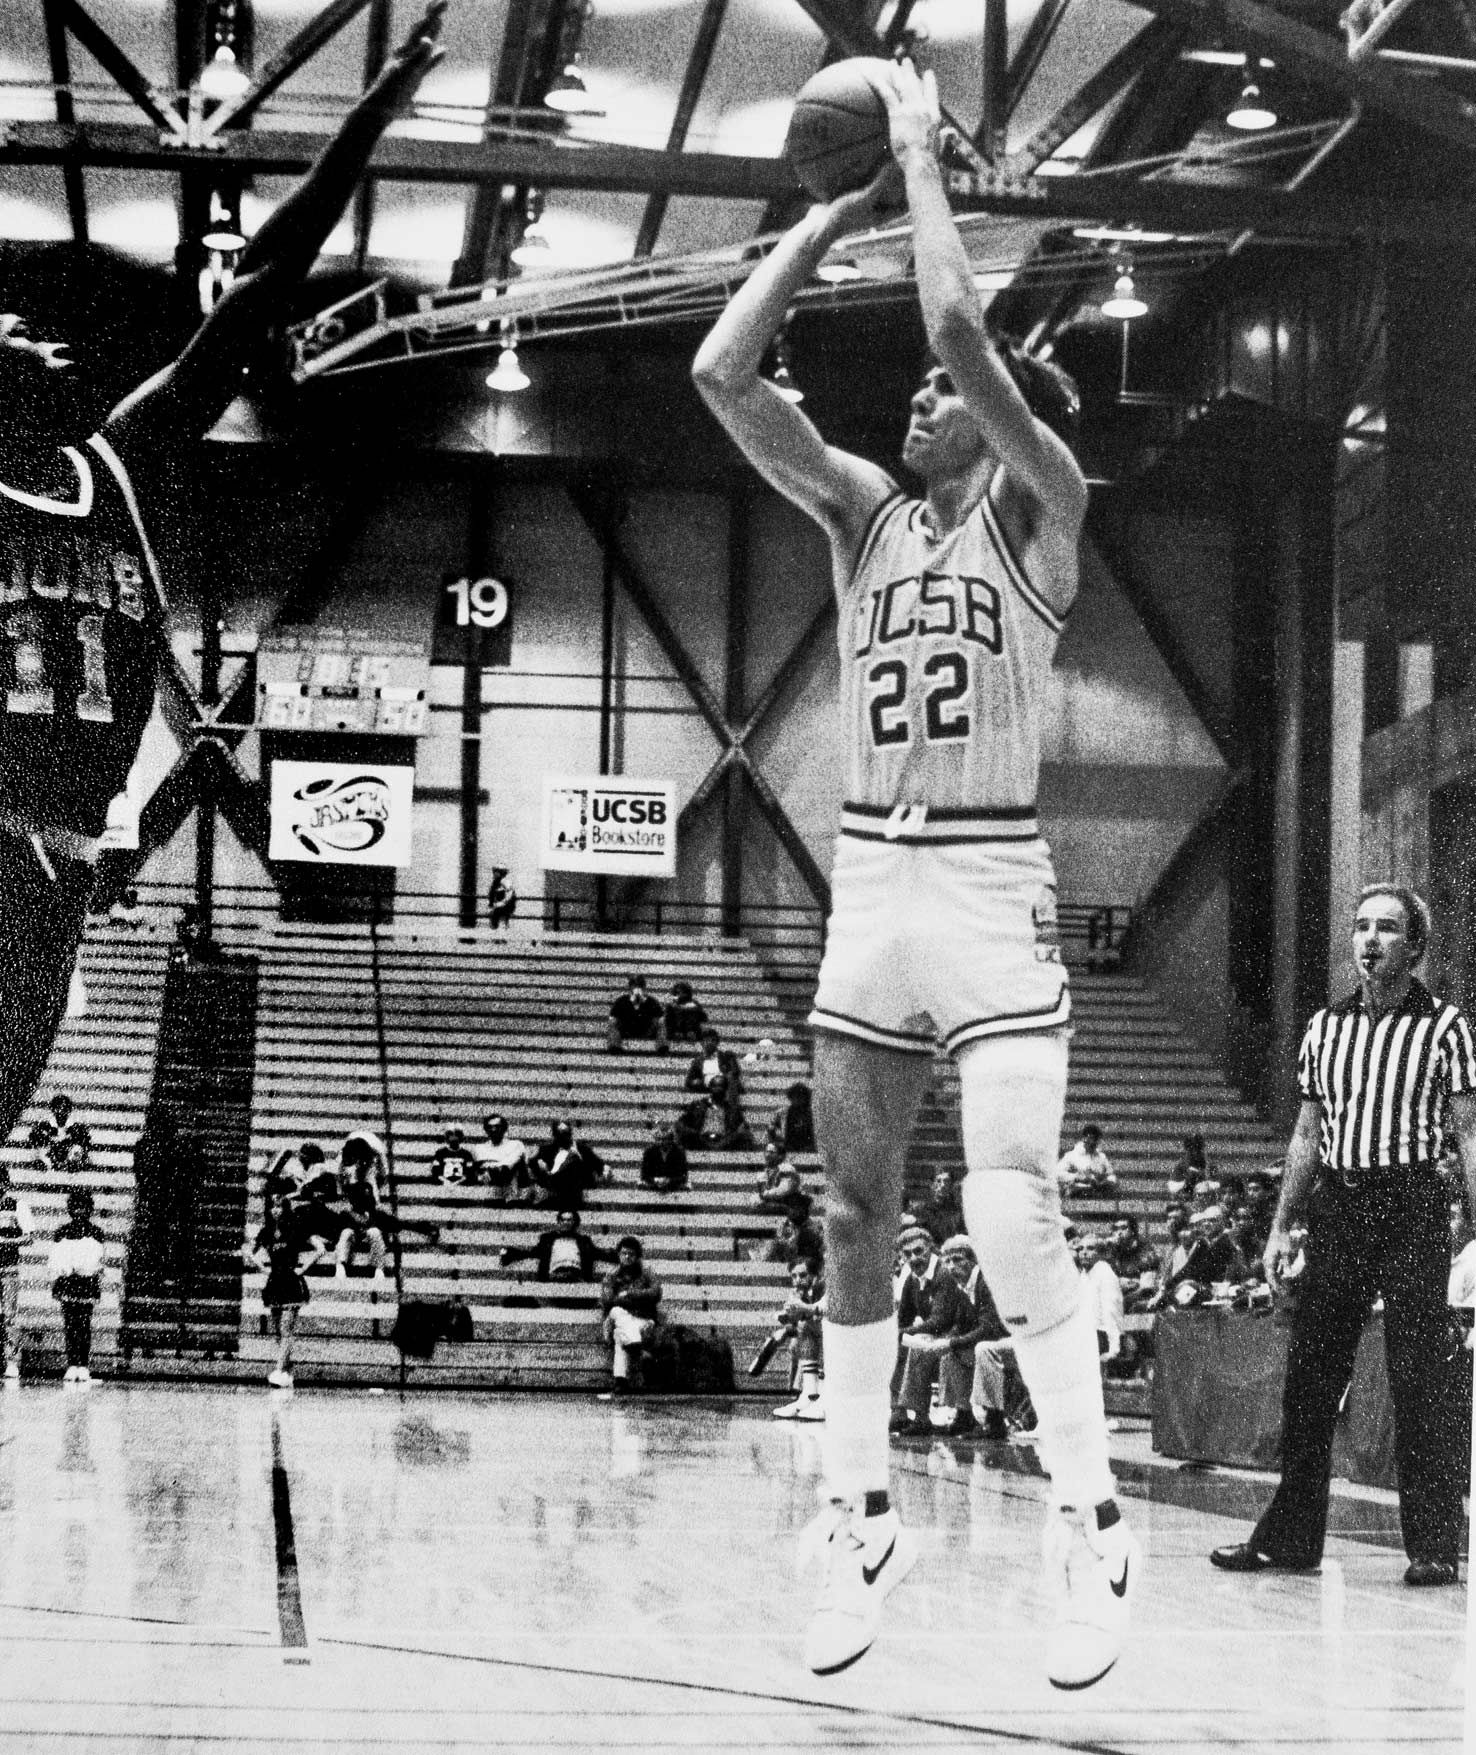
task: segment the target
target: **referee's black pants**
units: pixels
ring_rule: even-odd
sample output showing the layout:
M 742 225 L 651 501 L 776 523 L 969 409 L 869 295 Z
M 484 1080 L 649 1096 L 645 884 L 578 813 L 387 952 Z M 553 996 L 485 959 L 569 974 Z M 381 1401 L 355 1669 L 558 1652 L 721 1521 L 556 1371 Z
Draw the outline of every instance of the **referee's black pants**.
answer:
M 1321 1560 L 1327 1521 L 1331 1454 L 1337 1414 L 1352 1373 L 1359 1338 L 1375 1298 L 1382 1293 L 1388 1377 L 1394 1413 L 1395 1447 L 1403 1537 L 1408 1556 L 1458 1562 L 1461 1547 L 1462 1496 L 1467 1474 L 1451 1365 L 1450 1313 L 1446 1302 L 1450 1260 L 1447 1197 L 1430 1166 L 1392 1172 L 1353 1191 L 1325 1181 L 1315 1190 L 1308 1210 L 1308 1264 L 1294 1312 L 1283 1397 L 1282 1476 L 1276 1494 L 1251 1535 L 1252 1546 L 1287 1565 L 1312 1566 Z

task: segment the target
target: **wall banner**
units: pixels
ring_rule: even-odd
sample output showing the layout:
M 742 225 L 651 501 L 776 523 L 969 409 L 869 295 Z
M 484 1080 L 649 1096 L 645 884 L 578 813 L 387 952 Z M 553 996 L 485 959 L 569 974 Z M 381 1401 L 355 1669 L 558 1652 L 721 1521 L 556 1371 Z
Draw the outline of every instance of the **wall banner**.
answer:
M 589 778 L 548 778 L 544 779 L 540 861 L 542 869 L 665 877 L 676 875 L 676 825 L 675 786 L 673 782 L 636 780 L 626 775 Z
M 361 763 L 357 764 L 274 760 L 271 764 L 270 798 L 271 824 L 269 858 L 317 864 L 403 866 L 410 864 L 414 767 Z

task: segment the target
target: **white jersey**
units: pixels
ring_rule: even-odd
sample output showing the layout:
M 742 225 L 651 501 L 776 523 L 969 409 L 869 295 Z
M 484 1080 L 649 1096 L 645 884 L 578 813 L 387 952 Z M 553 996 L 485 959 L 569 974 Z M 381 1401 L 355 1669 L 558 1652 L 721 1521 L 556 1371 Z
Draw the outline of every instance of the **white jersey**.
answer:
M 898 834 L 909 840 L 949 838 L 950 819 L 957 838 L 974 839 L 985 824 L 988 839 L 1033 840 L 1043 694 L 1068 605 L 1060 589 L 1038 589 L 1013 553 L 987 494 L 958 527 L 935 541 L 926 503 L 896 492 L 875 509 L 840 604 L 841 707 L 848 746 L 844 831 Z

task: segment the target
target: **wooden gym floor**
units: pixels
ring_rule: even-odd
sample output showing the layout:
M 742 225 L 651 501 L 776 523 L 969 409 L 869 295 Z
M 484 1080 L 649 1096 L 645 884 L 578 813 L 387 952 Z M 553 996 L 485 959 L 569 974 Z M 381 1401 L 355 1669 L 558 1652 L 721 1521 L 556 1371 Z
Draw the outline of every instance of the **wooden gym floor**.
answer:
M 1149 1559 L 1133 1644 L 1112 1678 L 1082 1697 L 1053 1693 L 1041 1674 L 1040 1487 L 1028 1459 L 938 1443 L 896 1451 L 899 1508 L 923 1539 L 924 1561 L 890 1603 L 882 1641 L 854 1671 L 823 1683 L 801 1668 L 797 1651 L 812 1584 L 793 1578 L 794 1536 L 815 1508 L 816 1431 L 772 1422 L 766 1408 L 548 1395 L 414 1395 L 100 1383 L 85 1391 L 31 1383 L 0 1395 L 0 1751 L 179 1752 L 395 1751 L 944 1750 L 1195 1752 L 1227 1749 L 1428 1755 L 1462 1748 L 1468 1655 L 1465 1590 L 1406 1591 L 1386 1495 L 1345 1496 L 1321 1577 L 1237 1579 L 1211 1571 L 1207 1548 L 1243 1533 L 1265 1486 L 1153 1465 L 1140 1438 L 1122 1437 L 1124 1501 Z

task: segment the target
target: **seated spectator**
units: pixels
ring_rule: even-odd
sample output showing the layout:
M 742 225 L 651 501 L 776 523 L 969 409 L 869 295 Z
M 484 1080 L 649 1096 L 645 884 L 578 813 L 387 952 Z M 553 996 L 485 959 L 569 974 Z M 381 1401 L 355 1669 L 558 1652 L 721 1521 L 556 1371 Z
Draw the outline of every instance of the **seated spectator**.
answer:
M 338 1163 L 340 1186 L 346 1189 L 352 1180 L 366 1180 L 374 1189 L 377 1198 L 382 1202 L 387 1193 L 388 1177 L 387 1150 L 380 1136 L 367 1129 L 356 1129 L 346 1135 L 340 1147 Z
M 793 1212 L 796 1197 L 802 1193 L 802 1180 L 799 1170 L 792 1164 L 779 1146 L 771 1142 L 765 1146 L 763 1167 L 756 1179 L 755 1204 L 759 1211 L 769 1213 Z
M 570 1209 L 557 1213 L 554 1228 L 543 1232 L 534 1244 L 528 1247 L 504 1247 L 499 1258 L 501 1265 L 507 1266 L 523 1260 L 534 1259 L 537 1263 L 536 1277 L 541 1281 L 566 1282 L 593 1282 L 596 1261 L 616 1262 L 619 1254 L 597 1244 L 582 1231 L 580 1211 Z
M 1089 1317 L 1096 1331 L 1099 1358 L 1104 1362 L 1119 1360 L 1123 1353 L 1124 1302 L 1120 1283 L 1105 1241 L 1094 1233 L 1085 1232 L 1077 1240 L 1074 1252 L 1083 1283 L 1083 1297 Z
M 1262 1248 L 1270 1232 L 1277 1202 L 1277 1181 L 1268 1170 L 1253 1170 L 1245 1177 L 1245 1199 L 1254 1217 L 1256 1233 L 1262 1240 Z
M 754 1142 L 734 1082 L 721 1076 L 716 1076 L 710 1081 L 705 1095 L 696 1099 L 682 1111 L 675 1125 L 676 1138 L 687 1149 L 735 1150 L 751 1148 Z
M 263 1185 L 263 1209 L 269 1207 L 274 1196 L 279 1196 L 290 1202 L 296 1199 L 308 1175 L 297 1150 L 283 1147 L 267 1165 Z M 161 1181 L 167 1174 L 167 1135 L 158 1128 L 166 1117 L 160 1115 L 151 1134 L 147 1128 L 136 1143 L 134 1153 L 135 1181 L 152 1180 L 152 1176 L 145 1177 L 140 1170 L 140 1153 L 145 1150 L 145 1138 L 149 1134 L 149 1151 L 158 1148 L 160 1152 L 159 1176 Z M 170 1132 L 175 1131 L 170 1117 Z
M 352 1227 L 356 1220 L 337 1175 L 321 1157 L 308 1166 L 308 1175 L 291 1207 L 291 1214 L 304 1239 L 312 1242 L 315 1259 L 335 1251 L 341 1233 L 346 1226 Z
M 0 1161 L 0 1377 L 11 1381 L 19 1378 L 19 1338 L 18 1326 L 21 1248 L 34 1232 L 34 1220 L 29 1204 L 12 1191 L 8 1166 Z
M 823 1369 L 823 1320 L 825 1312 L 824 1288 L 816 1258 L 801 1255 L 790 1266 L 790 1295 L 776 1315 L 776 1327 L 765 1346 L 786 1347 L 789 1355 L 789 1383 L 795 1399 L 772 1410 L 772 1418 L 815 1422 L 822 1421 L 821 1384 Z
M 601 1286 L 602 1332 L 605 1340 L 612 1348 L 612 1393 L 618 1396 L 629 1389 L 632 1363 L 637 1363 L 642 1350 L 650 1344 L 661 1322 L 662 1287 L 659 1281 L 644 1265 L 642 1243 L 633 1236 L 624 1236 L 616 1246 L 617 1265 L 606 1276 Z
M 532 1194 L 533 1177 L 525 1143 L 521 1139 L 509 1136 L 507 1118 L 494 1111 L 483 1118 L 483 1139 L 471 1142 L 467 1148 L 473 1161 L 474 1169 L 468 1180 L 485 1182 L 492 1191 L 494 1200 L 500 1204 Z
M 1264 1281 L 1265 1275 L 1262 1257 L 1267 1239 L 1258 1229 L 1254 1212 L 1247 1201 L 1241 1200 L 1234 1203 L 1230 1209 L 1227 1228 L 1231 1238 L 1240 1252 L 1245 1268 L 1244 1279 Z
M 726 1080 L 736 1099 L 742 1093 L 742 1075 L 738 1057 L 733 1051 L 722 1047 L 718 1031 L 710 1026 L 703 1030 L 701 1051 L 690 1059 L 684 1078 L 684 1089 L 699 1094 L 710 1091 L 712 1079 L 720 1077 Z
M 380 1137 L 367 1130 L 357 1130 L 346 1137 L 340 1155 L 339 1186 L 348 1217 L 339 1232 L 335 1248 L 336 1277 L 345 1277 L 356 1248 L 363 1247 L 368 1255 L 374 1279 L 383 1279 L 387 1244 L 404 1232 L 416 1232 L 435 1242 L 440 1238 L 438 1225 L 403 1218 L 387 1203 L 388 1183 L 387 1155 Z
M 647 991 L 644 975 L 633 974 L 628 977 L 626 990 L 615 998 L 610 1007 L 606 1038 L 606 1049 L 612 1053 L 620 1053 L 626 1040 L 653 1041 L 658 1054 L 669 1052 L 664 1011 L 660 1001 Z
M 938 1369 L 939 1395 L 932 1428 L 950 1436 L 963 1436 L 979 1428 L 983 1437 L 997 1442 L 1009 1436 L 1004 1414 L 1005 1387 L 1004 1360 L 1014 1350 L 978 1264 L 970 1238 L 958 1233 L 942 1241 L 940 1257 L 959 1288 L 962 1304 L 953 1332 L 941 1338 Z M 981 1381 L 979 1359 L 983 1355 L 984 1373 Z M 980 1405 L 980 1416 L 973 1412 L 976 1399 Z
M 1223 1206 L 1222 1185 L 1216 1177 L 1203 1177 L 1195 1185 L 1187 1197 L 1191 1220 L 1199 1213 L 1211 1206 Z
M 372 1168 L 366 1160 L 359 1160 L 353 1164 L 347 1184 L 343 1188 L 343 1196 L 348 1209 L 348 1221 L 340 1229 L 334 1252 L 336 1278 L 345 1278 L 355 1250 L 361 1247 L 368 1253 L 373 1279 L 383 1281 L 386 1256 L 386 1242 L 379 1200 L 372 1178 Z
M 489 928 L 493 931 L 500 931 L 508 925 L 515 913 L 518 900 L 516 892 L 508 881 L 508 868 L 493 867 L 487 895 Z
M 443 1142 L 432 1155 L 429 1166 L 429 1175 L 432 1182 L 453 1184 L 476 1181 L 475 1160 L 471 1149 L 466 1145 L 464 1131 L 453 1123 L 445 1128 Z
M 765 1262 L 778 1262 L 788 1267 L 801 1256 L 808 1255 L 819 1261 L 823 1260 L 823 1235 L 807 1218 L 800 1218 L 795 1211 L 778 1216 L 774 1237 L 757 1253 L 756 1259 Z
M 668 1043 L 683 1042 L 699 1042 L 707 1023 L 707 1011 L 695 998 L 691 984 L 684 980 L 676 980 L 673 985 L 670 998 L 665 1009 L 665 1027 Z
M 75 1104 L 67 1093 L 57 1093 L 48 1102 L 49 1115 L 37 1121 L 29 1131 L 26 1142 L 28 1148 L 36 1154 L 40 1171 L 55 1174 L 87 1167 L 93 1143 L 90 1126 L 74 1116 Z
M 899 1370 L 895 1377 L 891 1431 L 902 1434 L 928 1431 L 927 1416 L 932 1382 L 942 1350 L 932 1344 L 956 1331 L 967 1312 L 955 1278 L 944 1269 L 930 1234 L 919 1225 L 902 1232 L 898 1244 L 904 1265 L 897 1291 L 897 1318 L 899 1334 Z
M 1114 1222 L 1109 1248 L 1111 1264 L 1118 1277 L 1126 1311 L 1143 1309 L 1156 1290 L 1158 1281 L 1158 1259 L 1154 1250 L 1142 1237 L 1139 1221 L 1135 1215 L 1120 1215 Z
M 1181 1155 L 1169 1172 L 1167 1191 L 1172 1198 L 1186 1198 L 1192 1195 L 1198 1182 L 1212 1178 L 1213 1172 L 1208 1160 L 1204 1135 L 1198 1131 L 1183 1135 Z
M 575 1137 L 572 1119 L 553 1120 L 549 1138 L 540 1145 L 528 1164 L 533 1203 L 565 1210 L 582 1208 L 586 1189 L 613 1180 L 602 1158 L 594 1149 Z
M 927 1196 L 912 1205 L 913 1220 L 929 1232 L 939 1247 L 946 1239 L 965 1232 L 965 1222 L 959 1189 L 951 1172 L 946 1167 L 934 1170 Z
M 689 1183 L 689 1165 L 686 1152 L 677 1140 L 674 1126 L 658 1121 L 654 1126 L 652 1140 L 643 1153 L 640 1175 L 642 1184 L 662 1193 L 686 1189 Z
M 1192 1215 L 1183 1239 L 1173 1250 L 1169 1268 L 1148 1308 L 1156 1310 L 1170 1304 L 1179 1306 L 1207 1302 L 1216 1283 L 1245 1281 L 1248 1274 L 1247 1266 L 1228 1229 L 1223 1209 L 1213 1205 Z
M 813 1152 L 816 1148 L 811 1087 L 803 1081 L 796 1081 L 787 1088 L 784 1102 L 776 1111 L 769 1125 L 768 1137 L 783 1148 L 786 1154 L 797 1152 Z
M 1058 1161 L 1056 1168 L 1058 1184 L 1063 1195 L 1097 1194 L 1116 1192 L 1117 1180 L 1108 1156 L 1101 1148 L 1102 1129 L 1093 1122 L 1082 1127 L 1080 1138 Z

